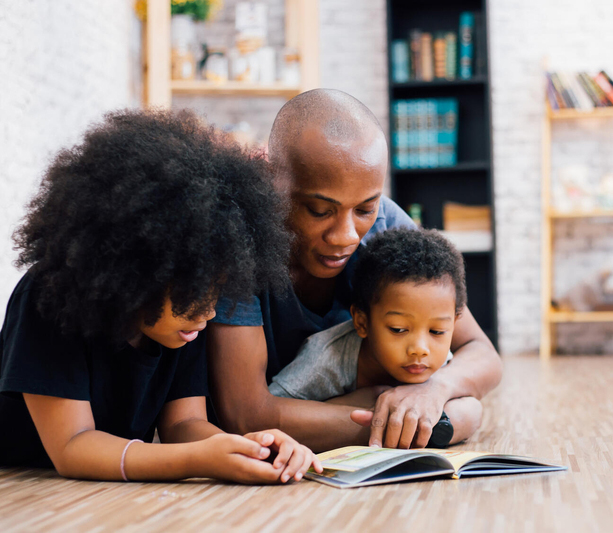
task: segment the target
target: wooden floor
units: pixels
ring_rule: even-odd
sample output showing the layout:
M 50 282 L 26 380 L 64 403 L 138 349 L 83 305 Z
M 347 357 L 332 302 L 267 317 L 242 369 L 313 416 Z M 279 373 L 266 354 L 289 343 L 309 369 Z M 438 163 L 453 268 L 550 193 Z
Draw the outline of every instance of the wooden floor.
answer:
M 613 357 L 560 357 L 543 364 L 535 357 L 510 357 L 505 360 L 505 377 L 501 386 L 485 400 L 485 416 L 482 428 L 463 448 L 538 456 L 568 466 L 568 472 L 407 483 L 342 491 L 307 481 L 284 487 L 248 487 L 205 481 L 193 481 L 173 484 L 80 482 L 63 479 L 51 472 L 0 470 L 0 532 L 18 531 L 73 532 L 82 531 L 112 532 L 225 531 L 319 531 L 323 532 L 350 531 L 480 532 L 613 531 Z

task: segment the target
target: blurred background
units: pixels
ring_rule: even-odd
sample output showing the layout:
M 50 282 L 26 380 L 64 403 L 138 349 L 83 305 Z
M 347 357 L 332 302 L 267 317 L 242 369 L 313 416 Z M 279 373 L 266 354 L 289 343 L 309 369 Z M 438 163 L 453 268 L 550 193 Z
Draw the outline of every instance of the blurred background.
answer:
M 248 146 L 265 146 L 275 114 L 290 97 L 317 86 L 340 89 L 359 99 L 375 113 L 390 139 L 390 168 L 386 191 L 421 225 L 442 229 L 463 251 L 467 267 L 470 309 L 502 353 L 613 353 L 613 86 L 608 75 L 613 75 L 613 3 L 609 0 L 325 0 L 271 0 L 256 2 L 229 0 L 0 0 L 0 319 L 20 274 L 15 268 L 11 237 L 49 162 L 59 149 L 76 143 L 88 125 L 113 109 L 151 105 L 189 107 Z

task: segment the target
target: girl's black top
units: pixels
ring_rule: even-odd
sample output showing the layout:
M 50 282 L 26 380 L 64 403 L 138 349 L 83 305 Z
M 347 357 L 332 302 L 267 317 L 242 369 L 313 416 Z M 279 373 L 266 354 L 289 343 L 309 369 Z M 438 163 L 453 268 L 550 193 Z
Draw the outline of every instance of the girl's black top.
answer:
M 0 336 L 0 466 L 52 467 L 23 399 L 23 393 L 44 395 L 90 402 L 96 429 L 124 438 L 152 441 L 157 420 L 165 403 L 179 398 L 208 395 L 205 343 L 205 335 L 202 331 L 195 340 L 179 349 L 169 349 L 158 344 L 155 355 L 142 352 L 127 344 L 116 349 L 104 341 L 89 341 L 64 336 L 56 325 L 42 318 L 36 308 L 34 278 L 27 272 L 11 294 Z

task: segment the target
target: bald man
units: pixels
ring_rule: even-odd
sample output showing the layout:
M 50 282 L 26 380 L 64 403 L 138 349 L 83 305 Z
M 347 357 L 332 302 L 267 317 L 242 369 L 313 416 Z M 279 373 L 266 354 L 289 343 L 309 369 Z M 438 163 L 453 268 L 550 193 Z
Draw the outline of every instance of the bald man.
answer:
M 389 228 L 403 226 L 416 227 L 406 213 L 382 193 L 388 163 L 388 149 L 384 133 L 371 111 L 354 98 L 340 91 L 317 89 L 302 94 L 289 101 L 280 111 L 273 125 L 269 146 L 269 155 L 277 188 L 289 204 L 288 225 L 295 237 L 290 266 L 292 286 L 285 298 L 262 293 L 235 307 L 229 302 L 218 302 L 216 320 L 208 327 L 207 344 L 215 410 L 224 428 L 241 434 L 275 426 L 316 451 L 348 445 L 367 444 L 390 447 L 425 447 L 446 403 L 450 399 L 471 396 L 479 399 L 496 386 L 501 379 L 501 361 L 493 346 L 466 308 L 456 323 L 452 341 L 453 361 L 422 384 L 385 389 L 360 389 L 346 396 L 320 402 L 275 397 L 269 393 L 268 385 L 276 374 L 292 361 L 306 337 L 350 319 L 351 272 L 360 249 L 372 236 Z

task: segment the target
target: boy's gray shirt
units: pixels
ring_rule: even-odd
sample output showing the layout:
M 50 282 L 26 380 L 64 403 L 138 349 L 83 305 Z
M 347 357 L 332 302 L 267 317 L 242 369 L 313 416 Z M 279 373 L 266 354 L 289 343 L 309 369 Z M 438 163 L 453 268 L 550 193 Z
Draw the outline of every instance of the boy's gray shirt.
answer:
M 295 359 L 278 374 L 272 378 L 272 382 L 269 386 L 269 392 L 278 397 L 289 397 L 298 399 L 324 401 L 331 398 L 353 392 L 356 388 L 358 357 L 362 339 L 355 330 L 352 319 L 308 337 L 302 345 Z M 452 359 L 453 355 L 449 352 L 445 365 Z
M 322 401 L 354 391 L 356 387 L 358 356 L 362 340 L 354 329 L 353 322 L 349 320 L 306 338 L 295 359 L 273 378 L 268 390 L 274 395 L 280 397 L 290 397 L 300 399 Z

